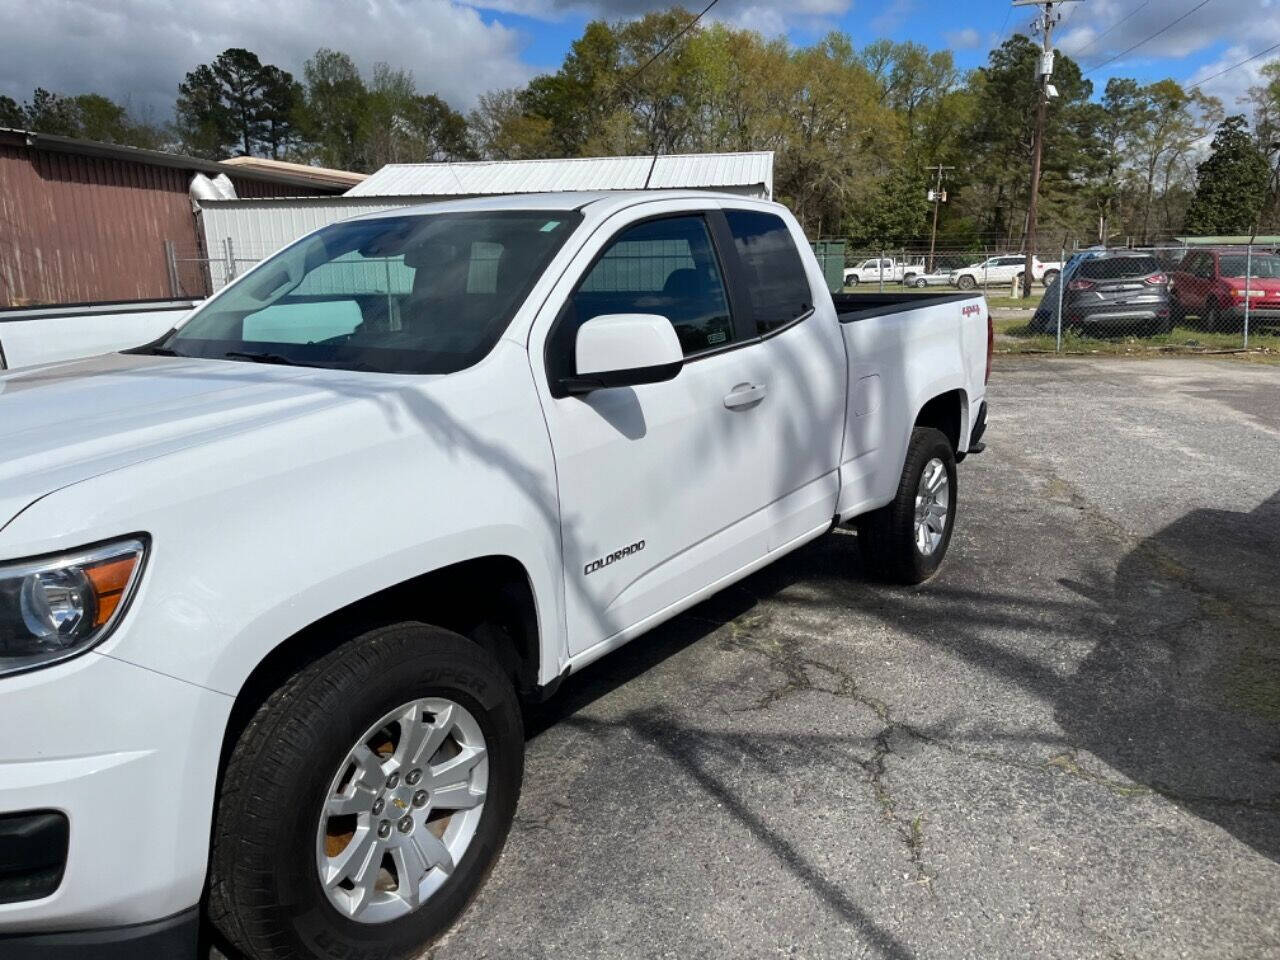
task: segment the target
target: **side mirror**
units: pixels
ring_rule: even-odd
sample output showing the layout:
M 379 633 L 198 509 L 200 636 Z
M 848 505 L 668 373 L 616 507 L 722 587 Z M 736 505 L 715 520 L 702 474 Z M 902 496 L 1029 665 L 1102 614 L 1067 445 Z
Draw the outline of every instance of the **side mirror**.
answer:
M 578 330 L 575 344 L 576 360 L 575 376 L 562 379 L 559 383 L 560 389 L 567 395 L 583 395 L 598 389 L 663 382 L 674 378 L 683 366 L 683 351 L 673 326 L 665 317 L 649 314 L 606 314 L 587 320 Z

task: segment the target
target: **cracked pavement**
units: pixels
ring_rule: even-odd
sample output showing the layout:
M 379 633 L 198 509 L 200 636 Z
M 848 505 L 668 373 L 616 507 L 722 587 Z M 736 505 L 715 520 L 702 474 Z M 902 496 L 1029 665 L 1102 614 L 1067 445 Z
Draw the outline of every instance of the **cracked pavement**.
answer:
M 960 516 L 948 561 L 934 582 L 909 590 L 869 580 L 849 532 L 826 536 L 572 677 L 555 700 L 531 715 L 524 792 L 505 854 L 471 909 L 429 958 L 637 957 L 1140 958 L 1280 956 L 1280 520 L 1280 368 L 1201 359 L 1113 360 L 997 358 L 987 452 L 960 466 Z

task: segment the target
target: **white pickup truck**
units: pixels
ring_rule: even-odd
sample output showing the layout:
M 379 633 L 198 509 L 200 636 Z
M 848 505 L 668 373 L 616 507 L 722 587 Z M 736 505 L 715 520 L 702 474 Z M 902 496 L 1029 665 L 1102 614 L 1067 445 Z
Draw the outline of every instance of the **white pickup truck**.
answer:
M 1026 259 L 1024 254 L 992 257 L 950 272 L 947 282 L 961 290 L 967 291 L 996 284 L 1008 284 L 1025 273 Z M 1049 285 L 1061 274 L 1061 262 L 1045 262 L 1035 256 L 1032 262 L 1032 281 Z
M 924 261 L 915 261 L 911 262 L 896 260 L 892 258 L 873 258 L 859 263 L 854 266 L 846 268 L 844 272 L 844 286 L 856 286 L 860 283 L 901 283 L 914 276 L 925 272 Z
M 420 950 L 458 917 L 496 862 L 513 819 L 524 766 L 521 701 L 548 697 L 566 676 L 837 525 L 855 522 L 867 567 L 848 571 L 916 584 L 936 571 L 955 528 L 958 460 L 981 449 L 992 334 L 981 296 L 831 296 L 799 225 L 780 205 L 717 194 L 656 192 L 480 198 L 399 210 L 324 227 L 265 261 L 204 304 L 175 330 L 143 348 L 0 374 L 0 957 L 194 958 L 200 917 L 249 958 L 395 958 Z

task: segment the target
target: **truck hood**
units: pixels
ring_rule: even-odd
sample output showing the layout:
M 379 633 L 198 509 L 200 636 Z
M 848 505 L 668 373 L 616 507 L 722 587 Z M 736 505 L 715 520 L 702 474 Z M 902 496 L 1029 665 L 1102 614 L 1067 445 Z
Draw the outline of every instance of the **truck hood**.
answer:
M 63 487 L 139 462 L 264 425 L 312 413 L 323 407 L 350 402 L 350 392 L 338 388 L 353 376 L 348 372 L 224 361 L 123 354 L 109 354 L 87 359 L 17 370 L 0 376 L 0 530 L 33 501 Z

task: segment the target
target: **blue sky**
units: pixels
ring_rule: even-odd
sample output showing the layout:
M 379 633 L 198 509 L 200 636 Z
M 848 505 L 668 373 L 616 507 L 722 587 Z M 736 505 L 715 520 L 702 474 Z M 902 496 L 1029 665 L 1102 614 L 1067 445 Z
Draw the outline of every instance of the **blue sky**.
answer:
M 367 71 L 379 60 L 413 72 L 421 89 L 436 91 L 464 110 L 485 90 L 521 84 L 538 72 L 555 68 L 588 19 L 632 17 L 666 5 L 658 0 L 323 0 L 227 0 L 197 9 L 184 0 L 42 0 L 37 16 L 29 0 L 0 0 L 0 30 L 7 38 L 5 56 L 0 59 L 0 91 L 23 101 L 37 85 L 68 94 L 93 90 L 111 95 L 160 120 L 170 116 L 177 85 L 186 72 L 231 45 L 251 48 L 267 61 L 299 74 L 303 61 L 321 45 L 345 50 Z M 1194 81 L 1210 77 L 1280 41 L 1280 0 L 1085 0 L 1067 4 L 1056 46 L 1082 60 L 1099 92 L 1110 75 Z M 1014 8 L 1005 0 L 721 0 L 709 17 L 803 44 L 834 28 L 844 30 L 860 45 L 883 36 L 953 50 L 961 67 L 982 65 L 990 48 L 1032 19 L 1032 8 Z M 1206 82 L 1203 88 L 1234 108 L 1267 59 L 1280 56 L 1280 50 Z M 1112 65 L 1100 64 L 1159 31 L 1159 35 Z

